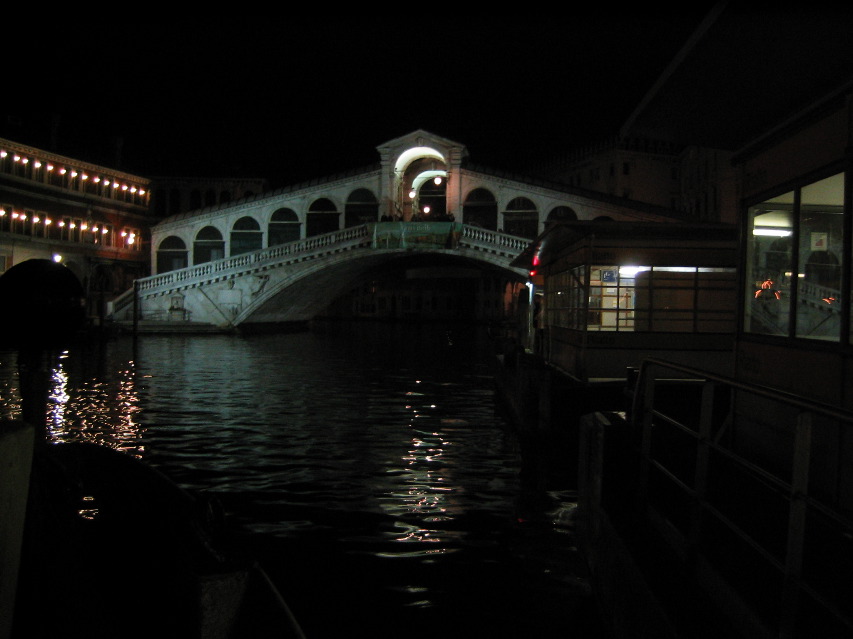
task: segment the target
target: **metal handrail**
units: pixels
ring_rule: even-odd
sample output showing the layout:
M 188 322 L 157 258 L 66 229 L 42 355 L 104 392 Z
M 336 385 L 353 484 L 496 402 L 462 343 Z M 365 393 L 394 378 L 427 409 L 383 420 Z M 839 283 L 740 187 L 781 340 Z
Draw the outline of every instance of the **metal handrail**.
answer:
M 780 574 L 782 597 L 779 603 L 776 629 L 779 637 L 794 637 L 799 605 L 804 592 L 849 631 L 853 631 L 853 613 L 841 610 L 825 594 L 802 577 L 808 560 L 804 557 L 806 528 L 810 510 L 818 512 L 840 533 L 853 534 L 853 518 L 809 492 L 809 474 L 811 466 L 811 436 L 814 417 L 826 418 L 847 427 L 853 427 L 853 412 L 777 389 L 745 382 L 665 360 L 649 359 L 641 364 L 631 411 L 632 424 L 640 431 L 640 471 L 638 495 L 647 514 L 654 512 L 649 480 L 652 469 L 690 498 L 694 510 L 689 515 L 689 530 L 683 541 L 687 556 L 696 557 L 705 527 L 702 516 L 709 516 L 725 527 L 760 556 Z M 780 476 L 770 469 L 746 458 L 713 438 L 711 434 L 714 427 L 711 416 L 715 391 L 720 388 L 736 393 L 749 394 L 794 410 L 794 440 L 789 479 Z M 788 525 L 785 536 L 784 560 L 777 559 L 772 550 L 750 534 L 737 522 L 716 508 L 707 498 L 712 452 L 724 458 L 756 479 L 763 482 L 784 497 L 788 510 Z M 693 485 L 678 476 L 652 449 L 652 432 L 671 428 L 692 438 L 695 457 Z M 702 398 L 695 427 L 676 418 L 655 399 L 656 386 L 661 382 L 702 383 Z M 726 416 L 729 429 L 736 429 L 744 425 L 733 421 L 738 402 L 733 402 Z

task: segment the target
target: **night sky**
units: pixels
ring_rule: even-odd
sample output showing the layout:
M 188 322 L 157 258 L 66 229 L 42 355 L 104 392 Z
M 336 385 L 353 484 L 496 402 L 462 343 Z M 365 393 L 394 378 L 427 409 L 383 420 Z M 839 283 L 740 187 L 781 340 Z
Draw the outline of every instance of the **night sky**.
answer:
M 2 137 L 146 176 L 262 177 L 277 187 L 378 162 L 377 145 L 420 128 L 465 144 L 473 163 L 519 171 L 539 157 L 550 156 L 614 134 L 703 18 L 707 4 L 689 10 L 661 11 L 659 15 L 596 13 L 539 20 L 457 17 L 446 7 L 441 21 L 424 18 L 395 21 L 356 19 L 333 22 L 257 18 L 254 24 L 241 20 L 152 25 L 125 20 L 72 28 L 65 24 L 40 29 L 38 47 L 24 47 L 11 76 L 4 77 L 7 98 L 0 107 Z

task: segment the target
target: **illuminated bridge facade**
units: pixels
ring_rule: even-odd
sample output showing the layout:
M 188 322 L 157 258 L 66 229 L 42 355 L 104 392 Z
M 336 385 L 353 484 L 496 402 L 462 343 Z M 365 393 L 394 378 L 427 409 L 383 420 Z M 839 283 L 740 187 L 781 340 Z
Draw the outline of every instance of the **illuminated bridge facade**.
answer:
M 376 167 L 289 187 L 225 205 L 172 216 L 151 229 L 154 275 L 137 281 L 134 289 L 112 303 L 112 319 L 201 322 L 227 328 L 249 323 L 273 323 L 309 320 L 367 272 L 385 263 L 390 266 L 416 254 L 424 265 L 432 258 L 438 263 L 496 268 L 520 282 L 527 274 L 509 264 L 548 225 L 562 221 L 603 219 L 644 221 L 672 221 L 664 211 L 638 207 L 636 202 L 488 170 L 475 170 L 466 164 L 467 152 L 462 144 L 419 130 L 376 147 L 381 160 Z

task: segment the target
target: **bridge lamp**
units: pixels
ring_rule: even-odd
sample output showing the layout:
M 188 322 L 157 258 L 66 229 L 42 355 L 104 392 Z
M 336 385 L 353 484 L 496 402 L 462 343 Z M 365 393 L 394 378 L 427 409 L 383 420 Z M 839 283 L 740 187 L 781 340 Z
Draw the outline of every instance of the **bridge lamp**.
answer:
M 423 209 L 424 213 L 428 214 L 431 210 L 431 207 L 427 205 Z
M 415 198 L 417 194 L 416 190 L 412 189 L 409 193 L 409 197 L 412 199 L 414 199 Z
M 52 256 L 52 260 L 56 263 L 60 263 L 62 260 L 62 256 L 59 254 L 58 253 L 54 253 Z
M 436 186 L 440 185 L 442 182 L 442 177 L 440 176 L 436 176 L 433 181 Z

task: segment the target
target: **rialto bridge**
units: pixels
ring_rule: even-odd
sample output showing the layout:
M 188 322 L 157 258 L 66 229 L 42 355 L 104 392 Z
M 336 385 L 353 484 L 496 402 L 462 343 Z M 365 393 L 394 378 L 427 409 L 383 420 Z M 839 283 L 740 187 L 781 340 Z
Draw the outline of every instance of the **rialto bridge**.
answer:
M 462 144 L 419 130 L 376 147 L 381 158 L 378 167 L 285 188 L 240 201 L 172 216 L 151 228 L 154 275 L 136 281 L 134 288 L 113 303 L 111 317 L 116 320 L 177 321 L 211 324 L 221 328 L 309 320 L 365 274 L 383 264 L 404 264 L 417 257 L 420 265 L 438 262 L 500 270 L 510 279 L 523 282 L 528 274 L 508 265 L 549 224 L 567 220 L 594 219 L 672 221 L 662 215 L 636 208 L 636 203 L 589 192 L 465 167 L 467 152 Z

